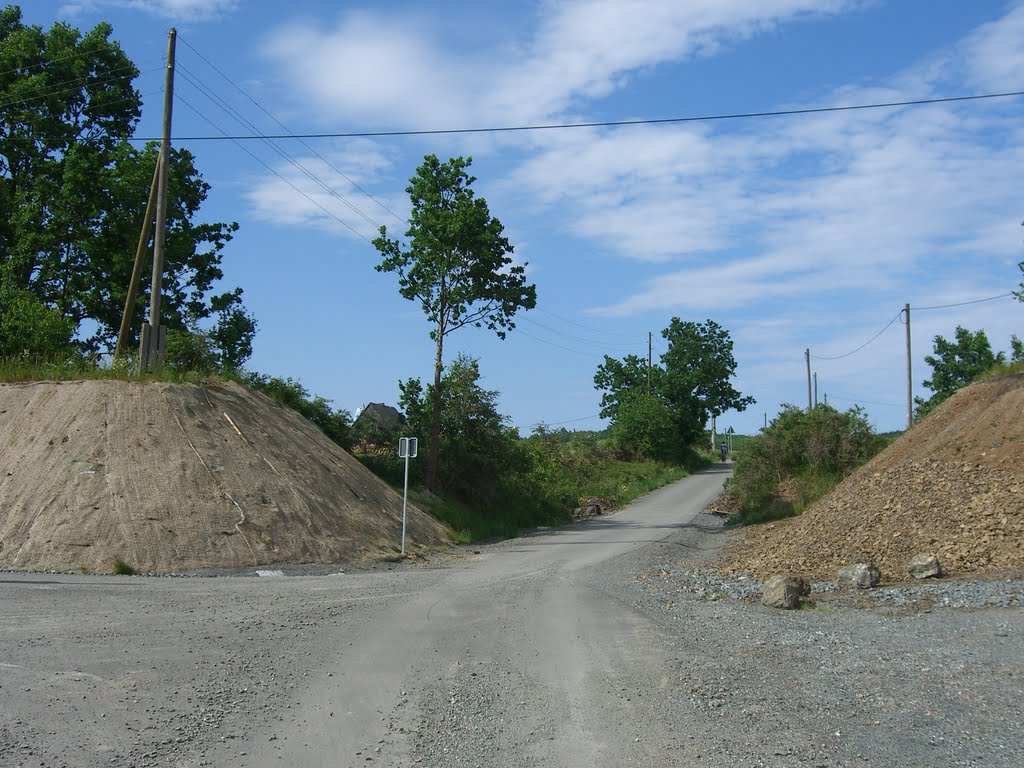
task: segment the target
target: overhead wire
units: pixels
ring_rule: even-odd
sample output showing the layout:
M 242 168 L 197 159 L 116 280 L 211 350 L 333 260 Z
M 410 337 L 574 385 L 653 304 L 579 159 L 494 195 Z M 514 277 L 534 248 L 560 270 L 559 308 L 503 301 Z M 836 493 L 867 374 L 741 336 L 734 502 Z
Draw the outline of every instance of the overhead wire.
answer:
M 519 319 L 538 327 L 558 336 L 585 344 L 593 345 L 604 348 L 614 347 L 619 349 L 636 348 L 636 344 L 628 344 L 624 342 L 608 342 L 604 340 L 590 339 L 566 333 L 564 333 L 532 319 L 525 315 L 521 315 Z
M 951 304 L 931 306 L 921 307 L 912 307 L 911 309 L 918 312 L 923 311 L 951 308 L 987 302 L 1009 297 L 1017 295 L 1012 292 L 1002 294 L 986 298 L 974 300 Z
M 237 146 L 261 165 L 303 197 L 312 203 L 327 215 L 349 230 L 358 237 L 372 244 L 372 241 L 335 214 L 329 210 L 303 190 L 239 142 L 235 142 Z M 190 109 L 199 117 L 216 129 L 221 130 L 215 123 L 198 109 L 177 93 L 174 98 Z
M 827 361 L 839 360 L 853 355 L 862 350 L 876 340 L 887 330 L 901 317 L 903 310 L 900 310 L 887 324 L 884 328 L 859 347 L 847 353 L 838 356 L 830 357 L 815 355 L 811 355 L 812 359 Z
M 847 111 L 882 109 L 910 106 L 918 106 L 1024 96 L 1024 91 L 1005 92 L 953 97 L 946 97 L 826 107 L 660 118 L 524 125 L 514 126 L 440 129 L 302 133 L 212 136 L 208 135 L 176 137 L 176 141 L 192 141 L 286 139 L 361 138 L 520 132 L 605 127 L 618 127 L 644 125 L 718 121 L 827 113 Z M 152 139 L 138 138 L 139 141 Z
M 90 81 L 86 78 L 77 78 L 56 83 L 49 83 L 44 86 L 45 90 L 24 98 L 14 98 L 4 102 L 0 102 L 0 109 L 6 109 L 17 104 L 28 104 L 36 101 L 43 100 L 62 93 L 73 93 L 80 90 L 87 85 L 107 85 L 122 80 L 118 77 L 110 77 L 104 80 Z M 127 69 L 134 69 L 134 65 L 113 70 L 111 72 L 121 71 Z M 144 70 L 147 72 L 154 71 L 160 67 Z
M 360 192 L 400 222 L 405 224 L 409 223 L 404 217 L 400 216 L 362 187 L 300 137 L 295 134 L 279 119 L 239 85 L 186 40 L 179 35 L 178 39 L 198 57 L 233 87 L 292 137 L 297 138 L 304 147 Z
M 311 181 L 319 186 L 330 195 L 342 203 L 377 230 L 380 225 L 338 192 L 330 185 L 309 169 L 276 142 L 268 139 L 264 143 Z M 176 69 L 186 81 L 227 114 L 242 125 L 255 129 L 255 125 L 211 89 L 194 73 L 185 66 L 178 63 Z

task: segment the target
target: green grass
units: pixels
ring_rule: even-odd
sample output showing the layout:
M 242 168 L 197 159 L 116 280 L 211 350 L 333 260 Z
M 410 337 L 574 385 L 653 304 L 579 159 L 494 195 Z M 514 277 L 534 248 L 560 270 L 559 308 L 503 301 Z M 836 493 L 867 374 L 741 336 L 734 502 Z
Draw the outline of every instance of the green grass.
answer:
M 154 372 L 138 373 L 134 361 L 127 357 L 115 364 L 109 364 L 94 357 L 67 356 L 61 357 L 17 356 L 0 358 L 0 383 L 17 383 L 35 381 L 72 381 L 95 380 L 148 381 L 201 384 L 219 379 L 206 373 L 178 370 L 166 367 Z
M 117 559 L 114 564 L 112 573 L 116 575 L 134 575 L 136 570 L 122 559 Z

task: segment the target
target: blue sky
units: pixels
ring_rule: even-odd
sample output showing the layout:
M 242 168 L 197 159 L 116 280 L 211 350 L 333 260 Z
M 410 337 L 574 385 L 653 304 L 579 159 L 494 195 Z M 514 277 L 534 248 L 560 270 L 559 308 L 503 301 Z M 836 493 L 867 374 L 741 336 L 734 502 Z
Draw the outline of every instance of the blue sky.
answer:
M 580 429 L 601 427 L 592 377 L 603 356 L 646 355 L 648 331 L 653 332 L 655 357 L 666 348 L 659 334 L 672 317 L 719 322 L 734 337 L 739 390 L 758 399 L 748 411 L 721 416 L 717 426 L 752 434 L 785 403 L 806 404 L 805 348 L 810 348 L 820 397 L 841 408 L 862 404 L 878 430 L 901 429 L 906 421 L 905 327 L 895 317 L 911 303 L 914 392 L 931 372 L 923 360 L 936 333 L 952 338 L 956 325 L 986 330 L 995 349 L 1008 349 L 1011 332 L 1024 335 L 1024 306 L 1011 298 L 947 307 L 1007 293 L 1019 286 L 1024 248 L 1021 171 L 1024 166 L 1024 98 L 1013 97 L 922 106 L 777 117 L 503 133 L 279 141 L 276 148 L 258 141 L 175 141 L 193 151 L 212 190 L 202 216 L 241 224 L 223 259 L 228 284 L 241 285 L 260 326 L 250 367 L 294 379 L 353 412 L 369 401 L 396 402 L 398 379 L 432 376 L 433 348 L 419 307 L 398 297 L 395 276 L 377 273 L 372 239 L 379 224 L 404 234 L 408 203 L 403 189 L 425 154 L 472 156 L 477 192 L 487 199 L 538 288 L 538 303 L 504 342 L 472 329 L 448 337 L 445 360 L 462 351 L 479 358 L 485 386 L 501 392 L 501 409 L 526 433 L 538 422 Z M 178 137 L 252 133 L 203 92 L 213 92 L 263 132 L 331 133 L 511 126 L 719 115 L 1024 91 L 1024 2 L 981 0 L 691 0 L 480 2 L 358 2 L 231 0 L 30 0 L 22 4 L 26 22 L 47 26 L 58 19 L 86 29 L 103 19 L 142 71 L 137 86 L 146 99 L 138 136 L 158 135 L 167 28 L 179 29 L 174 135 Z

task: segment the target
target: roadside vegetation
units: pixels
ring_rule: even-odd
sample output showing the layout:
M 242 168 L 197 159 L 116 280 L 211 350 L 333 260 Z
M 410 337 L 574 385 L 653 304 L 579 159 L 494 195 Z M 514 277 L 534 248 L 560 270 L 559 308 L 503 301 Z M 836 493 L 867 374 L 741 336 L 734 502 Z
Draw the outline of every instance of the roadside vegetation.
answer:
M 887 439 L 875 433 L 862 410 L 855 408 L 842 412 L 830 406 L 818 405 L 809 412 L 787 404 L 762 433 L 747 440 L 742 451 L 734 455 L 734 474 L 726 489 L 731 522 L 747 524 L 763 522 L 797 515 L 827 493 L 847 476 L 889 444 Z

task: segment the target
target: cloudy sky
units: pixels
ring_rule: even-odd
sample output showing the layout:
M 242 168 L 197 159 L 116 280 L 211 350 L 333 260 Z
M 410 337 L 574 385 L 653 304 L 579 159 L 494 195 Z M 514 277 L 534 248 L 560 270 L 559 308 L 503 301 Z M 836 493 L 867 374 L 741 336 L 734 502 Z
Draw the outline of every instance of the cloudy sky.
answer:
M 646 355 L 651 331 L 655 358 L 666 348 L 660 334 L 672 317 L 722 324 L 735 339 L 738 389 L 757 398 L 756 406 L 721 418 L 718 426 L 753 433 L 785 403 L 807 404 L 805 349 L 809 349 L 820 398 L 842 408 L 861 404 L 878 430 L 902 429 L 906 420 L 905 303 L 911 304 L 914 394 L 931 372 L 924 362 L 936 333 L 951 338 L 957 325 L 986 330 L 995 349 L 1008 349 L 1011 332 L 1024 336 L 1024 305 L 1005 295 L 1022 281 L 1024 97 L 1009 97 L 848 111 L 649 122 L 1024 92 L 1024 2 L 1014 0 L 572 0 L 333 3 L 326 0 L 30 0 L 22 5 L 27 22 L 48 26 L 58 19 L 86 29 L 103 19 L 142 71 L 137 86 L 146 98 L 139 138 L 158 134 L 167 28 L 179 29 L 174 134 L 195 154 L 212 191 L 203 216 L 242 225 L 224 260 L 229 283 L 241 285 L 260 326 L 251 368 L 295 379 L 353 412 L 369 401 L 396 402 L 398 379 L 432 376 L 433 347 L 419 307 L 398 297 L 395 276 L 374 272 L 378 257 L 370 242 L 380 225 L 403 234 L 409 206 L 403 189 L 425 154 L 472 156 L 476 191 L 487 199 L 537 286 L 538 305 L 503 343 L 475 329 L 449 336 L 446 359 L 462 351 L 479 358 L 486 386 L 501 391 L 501 409 L 527 433 L 538 422 L 572 428 L 598 428 L 599 397 L 591 381 L 602 356 Z M 188 138 L 297 133 L 348 134 L 568 124 L 620 123 L 614 125 L 503 132 L 237 141 Z

